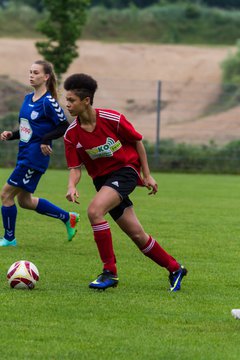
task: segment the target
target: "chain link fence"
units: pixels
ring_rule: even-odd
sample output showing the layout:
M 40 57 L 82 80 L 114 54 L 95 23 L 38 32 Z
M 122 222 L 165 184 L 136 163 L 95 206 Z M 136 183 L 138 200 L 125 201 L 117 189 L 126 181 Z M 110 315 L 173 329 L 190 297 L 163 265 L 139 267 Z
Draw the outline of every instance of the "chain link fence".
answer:
M 123 113 L 139 132 L 143 134 L 145 140 L 148 144 L 149 155 L 152 165 L 164 160 L 161 154 L 161 144 L 169 140 L 176 144 L 186 144 L 192 146 L 223 146 L 228 143 L 239 139 L 240 129 L 240 109 L 237 98 L 235 99 L 230 86 L 223 87 L 219 84 L 203 83 L 196 83 L 190 79 L 185 82 L 174 82 L 160 81 L 123 80 L 119 81 L 103 78 L 98 80 L 99 88 L 95 96 L 94 107 L 115 109 Z M 1 167 L 14 166 L 17 153 L 17 141 L 0 143 L 0 161 Z M 11 130 L 17 126 L 17 114 L 19 107 L 15 109 L 15 113 L 12 118 L 6 108 L 7 98 L 0 112 L 1 122 L 0 128 L 1 132 L 6 129 Z M 66 167 L 62 138 L 54 142 L 54 153 L 51 160 L 51 167 L 62 168 Z M 60 103 L 65 108 L 64 91 L 60 90 Z M 181 161 L 181 154 L 178 154 L 178 162 Z M 22 100 L 25 95 L 22 91 Z M 13 111 L 10 103 L 11 113 Z M 69 118 L 70 123 L 73 118 Z M 167 155 L 165 152 L 165 160 Z

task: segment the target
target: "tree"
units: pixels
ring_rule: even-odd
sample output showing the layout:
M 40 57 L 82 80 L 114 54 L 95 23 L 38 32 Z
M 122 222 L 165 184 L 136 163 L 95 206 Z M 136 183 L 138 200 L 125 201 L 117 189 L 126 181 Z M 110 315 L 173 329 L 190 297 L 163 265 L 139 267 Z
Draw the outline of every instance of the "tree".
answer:
M 76 42 L 79 38 L 84 24 L 86 20 L 86 10 L 90 4 L 90 0 L 43 0 L 45 9 L 48 11 L 45 19 L 39 23 L 38 28 L 48 39 L 45 41 L 36 42 L 36 46 L 39 52 L 46 60 L 51 62 L 54 66 L 55 71 L 60 82 L 62 76 L 67 70 L 74 58 L 78 57 L 78 54 Z

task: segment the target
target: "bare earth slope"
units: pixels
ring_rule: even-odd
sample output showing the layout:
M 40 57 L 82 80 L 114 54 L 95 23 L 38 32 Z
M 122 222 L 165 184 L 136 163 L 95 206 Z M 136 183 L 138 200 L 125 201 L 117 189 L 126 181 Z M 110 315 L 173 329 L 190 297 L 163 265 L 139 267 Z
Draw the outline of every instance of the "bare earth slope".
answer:
M 145 138 L 151 141 L 156 140 L 156 103 L 157 81 L 162 80 L 162 91 L 161 96 L 164 106 L 161 116 L 161 125 L 160 132 L 161 138 L 170 138 L 180 142 L 207 143 L 211 140 L 221 143 L 237 139 L 240 126 L 239 108 L 232 109 L 226 113 L 207 117 L 202 115 L 207 106 L 219 95 L 221 73 L 220 64 L 230 51 L 227 47 L 216 48 L 184 46 L 137 44 L 109 44 L 92 41 L 80 41 L 79 46 L 79 57 L 73 63 L 65 76 L 75 72 L 84 72 L 90 74 L 98 80 L 99 86 L 95 101 L 95 106 L 110 107 L 125 113 L 139 131 L 143 133 Z M 33 40 L 0 39 L 0 75 L 6 75 L 24 84 L 28 84 L 28 70 L 31 63 L 40 58 L 35 47 Z M 64 104 L 64 92 L 60 101 Z

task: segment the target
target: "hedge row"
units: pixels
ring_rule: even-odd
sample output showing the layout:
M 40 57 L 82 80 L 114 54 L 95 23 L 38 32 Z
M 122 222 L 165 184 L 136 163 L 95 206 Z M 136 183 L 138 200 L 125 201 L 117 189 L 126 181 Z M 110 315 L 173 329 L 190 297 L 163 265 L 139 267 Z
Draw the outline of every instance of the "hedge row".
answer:
M 178 172 L 232 174 L 240 174 L 240 141 L 231 142 L 221 147 L 220 147 L 213 143 L 206 145 L 197 146 L 189 144 L 177 144 L 172 141 L 162 140 L 157 155 L 153 144 L 145 142 L 145 144 L 148 156 L 150 167 L 153 171 L 172 172 Z M 12 167 L 15 165 L 18 146 L 18 142 L 14 141 L 10 142 L 0 142 L 0 167 Z M 64 148 L 62 139 L 55 141 L 53 149 L 54 149 L 49 168 L 66 169 L 66 162 L 64 152 Z

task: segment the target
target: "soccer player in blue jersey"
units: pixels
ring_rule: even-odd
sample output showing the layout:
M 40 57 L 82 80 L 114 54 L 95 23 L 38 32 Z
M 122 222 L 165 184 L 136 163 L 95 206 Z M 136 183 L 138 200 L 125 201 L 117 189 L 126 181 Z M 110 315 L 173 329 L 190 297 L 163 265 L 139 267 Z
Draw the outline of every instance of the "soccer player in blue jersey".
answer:
M 17 208 L 15 202 L 16 197 L 20 207 L 31 210 L 35 210 L 37 213 L 59 219 L 65 224 L 69 240 L 70 242 L 77 232 L 76 226 L 79 219 L 79 214 L 72 212 L 68 212 L 60 208 L 46 200 L 32 195 L 36 188 L 41 177 L 47 169 L 52 151 L 52 140 L 59 138 L 64 134 L 69 125 L 63 110 L 59 105 L 57 101 L 56 77 L 52 65 L 44 60 L 40 60 L 35 62 L 31 65 L 29 79 L 34 91 L 26 95 L 19 114 L 19 130 L 15 131 L 3 131 L 0 135 L 0 140 L 4 141 L 9 140 L 19 139 L 19 149 L 16 166 L 14 170 L 3 187 L 1 193 L 1 197 L 2 205 L 1 210 L 4 230 L 5 230 L 4 236 L 0 240 L 0 246 L 16 246 L 15 229 L 17 214 Z

